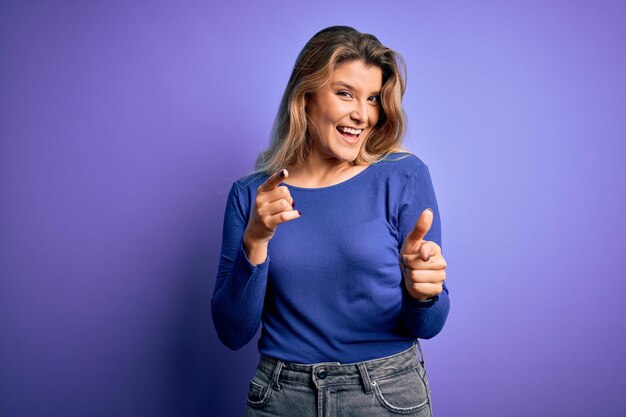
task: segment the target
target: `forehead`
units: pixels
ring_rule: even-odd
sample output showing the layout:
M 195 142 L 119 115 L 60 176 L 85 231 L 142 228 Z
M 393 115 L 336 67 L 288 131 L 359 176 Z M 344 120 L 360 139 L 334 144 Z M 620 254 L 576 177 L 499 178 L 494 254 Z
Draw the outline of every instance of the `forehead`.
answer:
M 362 61 L 352 61 L 338 64 L 331 73 L 328 84 L 332 87 L 338 84 L 344 83 L 358 90 L 373 92 L 382 88 L 382 69 L 376 66 L 368 66 Z

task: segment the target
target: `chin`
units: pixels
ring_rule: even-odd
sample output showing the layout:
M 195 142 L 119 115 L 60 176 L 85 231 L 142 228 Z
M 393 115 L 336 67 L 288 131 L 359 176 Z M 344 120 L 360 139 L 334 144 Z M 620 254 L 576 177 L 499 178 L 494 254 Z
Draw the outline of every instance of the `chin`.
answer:
M 335 153 L 335 157 L 340 160 L 346 162 L 347 162 L 352 164 L 357 157 L 358 156 L 360 147 L 358 149 L 354 150 L 342 150 L 338 153 Z

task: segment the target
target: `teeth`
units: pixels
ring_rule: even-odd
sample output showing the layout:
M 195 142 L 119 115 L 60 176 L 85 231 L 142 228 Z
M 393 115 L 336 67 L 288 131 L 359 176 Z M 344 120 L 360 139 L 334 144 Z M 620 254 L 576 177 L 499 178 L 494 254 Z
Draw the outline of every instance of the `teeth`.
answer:
M 354 129 L 347 127 L 338 127 L 338 130 L 348 133 L 349 133 L 357 135 L 361 133 L 362 131 L 362 129 Z

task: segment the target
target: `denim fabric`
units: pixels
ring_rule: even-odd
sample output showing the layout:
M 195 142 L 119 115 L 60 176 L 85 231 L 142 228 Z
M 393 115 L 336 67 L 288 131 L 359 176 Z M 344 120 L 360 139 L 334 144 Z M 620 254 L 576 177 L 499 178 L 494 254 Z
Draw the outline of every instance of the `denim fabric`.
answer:
M 394 355 L 378 359 L 351 364 L 328 363 L 304 364 L 297 364 L 262 355 L 254 376 L 250 382 L 245 417 L 376 417 L 402 415 L 432 417 L 431 393 L 419 343 L 417 340 L 410 349 Z M 416 345 L 419 350 L 421 360 L 417 356 Z

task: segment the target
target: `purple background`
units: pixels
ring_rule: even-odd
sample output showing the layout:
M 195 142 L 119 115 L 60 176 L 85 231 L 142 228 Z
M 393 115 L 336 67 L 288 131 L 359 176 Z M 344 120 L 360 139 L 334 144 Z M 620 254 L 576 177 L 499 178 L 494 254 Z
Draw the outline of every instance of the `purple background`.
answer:
M 210 303 L 219 255 L 225 201 L 232 182 L 252 169 L 256 154 L 265 149 L 271 124 L 297 54 L 314 33 L 329 25 L 346 24 L 374 35 L 406 57 L 409 73 L 405 104 L 410 123 L 406 145 L 430 166 L 443 222 L 443 245 L 452 305 L 447 325 L 436 338 L 422 342 L 430 375 L 436 416 L 626 416 L 625 267 L 626 36 L 626 4 L 620 1 L 458 1 L 440 2 L 286 2 L 126 2 L 2 1 L 0 14 L 0 416 L 242 416 L 248 381 L 258 358 L 255 341 L 233 353 L 218 342 L 210 317 Z

